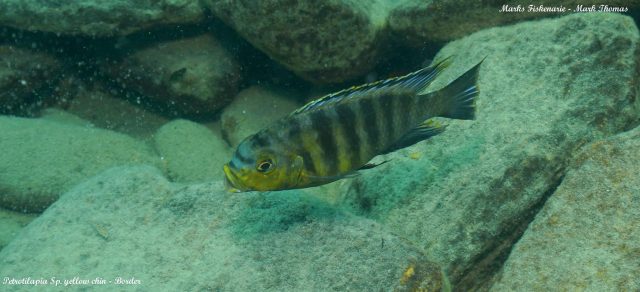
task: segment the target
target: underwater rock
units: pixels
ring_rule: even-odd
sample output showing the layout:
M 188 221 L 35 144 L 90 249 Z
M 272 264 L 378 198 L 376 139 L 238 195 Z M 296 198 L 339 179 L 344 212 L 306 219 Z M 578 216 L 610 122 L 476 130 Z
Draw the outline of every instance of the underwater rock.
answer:
M 48 92 L 53 91 L 58 79 L 62 68 L 60 62 L 53 57 L 45 53 L 33 51 L 8 45 L 0 45 L 0 114 L 23 115 L 30 115 L 36 110 L 42 107 L 47 101 Z
M 604 3 L 600 1 L 578 1 L 574 0 L 552 1 L 542 1 L 547 3 L 539 3 L 527 1 L 510 1 L 506 2 L 492 1 L 464 1 L 450 0 L 438 1 L 404 0 L 394 7 L 388 17 L 389 28 L 396 39 L 407 45 L 420 48 L 430 43 L 441 43 L 457 39 L 483 29 L 507 24 L 523 20 L 546 17 L 566 16 L 574 12 L 579 4 L 590 9 L 593 3 L 598 10 Z M 609 8 L 618 7 L 630 9 L 640 6 L 637 2 L 622 0 L 605 1 Z M 562 8 L 565 7 L 565 12 L 543 12 Z
M 199 116 L 214 113 L 230 102 L 237 91 L 238 82 L 240 78 L 239 68 L 234 56 L 227 52 L 214 37 L 209 34 L 205 34 L 200 36 L 163 42 L 135 51 L 119 63 L 109 65 L 107 71 L 120 86 L 131 89 L 159 102 L 165 107 L 163 110 L 172 116 L 191 115 Z
M 440 88 L 486 57 L 480 69 L 476 121 L 451 120 L 445 133 L 383 158 L 390 161 L 353 179 L 343 204 L 350 206 L 358 213 L 375 219 L 419 246 L 431 257 L 442 263 L 454 286 L 464 291 L 485 280 L 482 276 L 471 276 L 470 271 L 499 266 L 489 257 L 505 255 L 545 200 L 560 183 L 573 151 L 586 143 L 621 131 L 640 118 L 640 103 L 637 95 L 639 83 L 637 72 L 639 36 L 638 29 L 630 17 L 603 13 L 587 13 L 484 30 L 449 44 L 438 53 L 436 60 L 452 55 L 452 65 L 432 84 L 433 88 Z
M 7 26 L 29 31 L 40 31 L 71 35 L 80 35 L 104 37 L 124 35 L 158 26 L 177 24 L 196 23 L 204 19 L 204 13 L 198 1 L 180 0 L 138 1 L 115 0 L 107 1 L 86 0 L 66 1 L 32 0 L 6 0 L 0 2 L 0 25 Z
M 257 48 L 304 79 L 317 83 L 329 83 L 345 81 L 365 74 L 376 65 L 376 61 L 381 51 L 381 46 L 386 34 L 384 29 L 387 15 L 386 1 L 365 2 L 349 1 L 288 1 L 284 0 L 254 1 L 209 0 L 205 1 L 215 15 L 232 27 L 243 37 Z
M 614 291 L 640 291 L 638 276 L 640 272 L 640 216 L 640 127 L 628 132 L 584 146 L 575 157 L 562 183 L 549 199 L 513 249 L 503 268 L 500 279 L 490 290 L 499 291 L 517 290 Z
M 64 107 L 65 112 L 79 117 L 89 122 L 96 127 L 123 133 L 144 140 L 151 138 L 156 131 L 163 125 L 170 121 L 169 119 L 159 114 L 149 110 L 143 106 L 117 97 L 113 94 L 100 86 L 88 88 L 81 88 L 76 91 L 78 91 Z
M 267 125 L 292 112 L 301 106 L 292 99 L 279 92 L 258 86 L 253 86 L 240 92 L 231 104 L 224 109 L 221 116 L 221 128 L 224 139 L 234 148 L 245 138 L 257 132 L 262 129 Z
M 55 122 L 62 123 L 84 127 L 95 127 L 92 123 L 77 116 L 61 109 L 57 108 L 47 108 L 42 111 L 40 117 L 43 120 L 51 121 Z
M 92 279 L 98 276 L 110 280 L 119 277 L 141 281 L 135 289 L 171 291 L 345 291 L 418 291 L 446 291 L 447 284 L 440 269 L 405 240 L 390 233 L 377 223 L 342 212 L 311 196 L 306 196 L 296 191 L 231 195 L 224 192 L 222 182 L 187 186 L 169 183 L 158 170 L 146 166 L 113 168 L 73 188 L 30 224 L 0 253 L 0 274 L 20 279 L 24 277 L 45 277 Z M 10 287 L 16 291 L 33 289 L 27 285 L 17 285 Z
M 181 182 L 204 182 L 218 180 L 222 180 L 224 176 L 222 166 L 231 158 L 231 150 L 222 139 L 219 135 L 215 135 L 212 131 L 200 124 L 185 120 L 175 120 L 166 124 L 159 129 L 154 138 L 156 148 L 160 154 L 168 176 L 172 181 Z
M 0 116 L 0 132 L 3 136 L 0 140 L 0 197 L 0 206 L 10 209 L 25 212 L 40 212 L 45 209 L 63 193 L 76 184 L 108 168 L 119 165 L 142 164 L 158 165 L 158 159 L 146 145 L 128 136 L 109 131 L 38 119 L 30 119 Z
M 23 228 L 29 224 L 32 220 L 36 218 L 36 214 L 26 214 L 12 211 L 0 208 L 0 250 L 2 249 L 12 241 Z

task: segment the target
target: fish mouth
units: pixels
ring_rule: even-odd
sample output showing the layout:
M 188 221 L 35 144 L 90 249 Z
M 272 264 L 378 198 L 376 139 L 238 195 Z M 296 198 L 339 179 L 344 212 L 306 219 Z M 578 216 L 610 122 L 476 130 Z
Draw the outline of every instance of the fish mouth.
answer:
M 225 164 L 223 168 L 225 174 L 224 183 L 226 192 L 237 193 L 245 191 L 247 191 L 240 187 L 238 183 L 238 179 L 236 175 L 233 171 L 228 165 L 229 164 Z

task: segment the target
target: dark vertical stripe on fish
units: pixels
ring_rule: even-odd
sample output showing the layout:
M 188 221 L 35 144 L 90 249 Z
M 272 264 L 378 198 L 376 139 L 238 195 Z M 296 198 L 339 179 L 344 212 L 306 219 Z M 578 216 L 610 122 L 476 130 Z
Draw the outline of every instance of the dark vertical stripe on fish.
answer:
M 400 133 L 404 134 L 413 128 L 412 122 L 414 109 L 413 106 L 413 102 L 414 96 L 408 94 L 404 94 L 397 97 L 398 99 L 396 109 L 397 114 L 398 112 L 399 121 L 396 127 L 398 127 Z
M 334 174 L 337 172 L 337 147 L 336 142 L 332 128 L 332 120 L 328 117 L 326 112 L 322 110 L 317 110 L 310 115 L 312 126 L 318 134 L 318 143 L 324 154 L 324 158 L 323 161 L 314 161 L 314 163 L 324 163 L 324 167 L 325 173 L 319 174 L 324 176 Z M 318 168 L 316 164 L 316 169 L 323 169 L 322 167 Z
M 374 154 L 378 154 L 382 150 L 385 148 L 388 138 L 387 139 L 386 123 L 387 119 L 384 115 L 384 111 L 382 101 L 382 95 L 378 95 L 371 99 L 373 103 L 376 115 L 376 122 L 378 130 L 379 136 L 378 141 L 374 145 Z
M 256 147 L 261 148 L 269 146 L 271 143 L 271 142 L 268 135 L 263 131 L 261 131 L 256 134 L 253 139 L 253 145 Z
M 316 174 L 316 169 L 311 156 L 308 150 L 303 146 L 304 144 L 302 139 L 300 123 L 300 119 L 295 119 L 288 123 L 288 130 L 287 135 L 290 145 L 294 145 L 297 146 L 296 153 L 302 157 L 305 169 L 312 174 Z
M 380 121 L 384 125 L 385 138 L 385 143 L 384 147 L 386 148 L 388 146 L 387 144 L 393 141 L 395 136 L 394 131 L 394 110 L 396 102 L 395 100 L 399 97 L 394 94 L 387 94 L 379 97 L 379 101 L 381 106 L 382 114 L 381 116 L 383 117 Z
M 344 138 L 348 145 L 344 145 L 345 149 L 347 149 L 350 158 L 350 162 L 351 168 L 360 164 L 360 139 L 358 136 L 356 126 L 356 114 L 351 108 L 352 104 L 341 104 L 336 107 L 339 123 L 345 136 Z
M 354 129 L 358 135 L 359 147 L 359 155 L 358 159 L 359 165 L 365 163 L 369 159 L 370 159 L 367 148 L 367 140 L 368 135 L 365 130 L 364 123 L 364 116 L 359 102 L 350 102 L 350 109 L 354 112 L 355 116 L 355 122 Z
M 404 102 L 402 103 L 406 104 L 406 106 L 407 107 L 403 110 L 406 112 L 406 118 L 405 125 L 407 128 L 403 130 L 409 131 L 408 130 L 413 127 L 416 122 L 417 118 L 417 109 L 416 107 L 418 96 L 410 94 L 408 94 L 404 97 Z M 405 105 L 402 105 L 403 108 Z
M 370 155 L 375 155 L 379 138 L 380 137 L 379 128 L 377 124 L 377 120 L 376 113 L 374 106 L 374 101 L 370 98 L 365 98 L 360 100 L 360 108 L 363 119 L 363 129 L 367 136 L 367 141 L 366 146 Z

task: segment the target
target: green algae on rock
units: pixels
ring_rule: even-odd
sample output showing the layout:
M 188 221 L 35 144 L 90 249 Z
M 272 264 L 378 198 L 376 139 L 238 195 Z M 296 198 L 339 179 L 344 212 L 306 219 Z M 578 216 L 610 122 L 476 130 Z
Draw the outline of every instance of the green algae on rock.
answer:
M 630 131 L 583 146 L 576 154 L 562 183 L 549 199 L 513 249 L 502 269 L 499 279 L 492 287 L 491 291 L 522 290 L 551 290 L 640 291 L 638 276 L 640 272 L 640 216 L 640 126 Z
M 128 136 L 105 130 L 38 119 L 30 119 L 11 117 L 0 117 L 0 132 L 3 136 L 0 140 L 0 197 L 0 206 L 7 208 L 25 212 L 40 212 L 45 209 L 62 194 L 78 183 L 108 168 L 119 165 L 142 164 L 158 165 L 158 159 L 147 145 Z
M 228 147 L 219 134 L 217 135 L 204 126 L 187 120 L 174 120 L 161 127 L 154 136 L 155 147 L 160 154 L 163 164 L 166 168 L 167 176 L 173 181 L 187 183 L 213 181 L 222 179 L 224 175 L 222 171 L 222 166 L 231 154 L 231 149 Z
M 407 241 L 389 232 L 382 226 L 370 220 L 350 215 L 325 204 L 321 201 L 294 191 L 240 196 L 230 196 L 224 192 L 221 182 L 187 186 L 169 183 L 159 171 L 150 167 L 142 166 L 111 169 L 79 185 L 62 197 L 21 232 L 0 254 L 0 274 L 18 278 L 33 275 L 55 275 L 59 277 L 134 277 L 140 280 L 146 289 L 183 291 L 220 290 L 246 291 L 251 290 L 271 291 L 330 290 L 386 291 L 401 287 L 401 280 L 406 277 L 405 284 L 421 287 L 444 289 L 446 282 L 440 269 Z M 406 270 L 416 264 L 413 276 Z M 18 290 L 32 287 L 20 286 Z
M 455 55 L 454 62 L 432 86 L 442 86 L 486 56 L 480 73 L 476 120 L 463 122 L 453 121 L 444 133 L 406 150 L 396 152 L 385 158 L 392 161 L 354 178 L 343 205 L 351 206 L 358 213 L 374 218 L 421 247 L 431 257 L 442 263 L 454 286 L 469 289 L 485 279 L 465 278 L 469 271 L 490 260 L 484 256 L 507 252 L 514 233 L 527 224 L 538 207 L 559 184 L 573 151 L 585 143 L 620 131 L 639 118 L 638 85 L 638 30 L 630 17 L 603 13 L 599 14 L 578 14 L 556 19 L 544 20 L 484 30 L 449 44 L 442 49 L 437 58 Z

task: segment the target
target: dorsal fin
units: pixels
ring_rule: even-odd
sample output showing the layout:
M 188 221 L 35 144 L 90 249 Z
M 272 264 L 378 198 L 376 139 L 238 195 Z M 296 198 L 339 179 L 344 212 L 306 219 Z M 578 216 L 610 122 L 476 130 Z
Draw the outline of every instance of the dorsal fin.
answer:
M 396 87 L 411 90 L 415 90 L 416 93 L 421 92 L 428 87 L 438 74 L 444 70 L 450 63 L 450 58 L 449 56 L 436 64 L 419 70 L 403 76 L 378 81 L 358 86 L 354 86 L 334 93 L 323 96 L 310 102 L 293 112 L 291 115 L 294 115 L 328 105 L 333 104 L 351 98 L 356 98 L 362 96 L 375 90 L 386 89 Z

